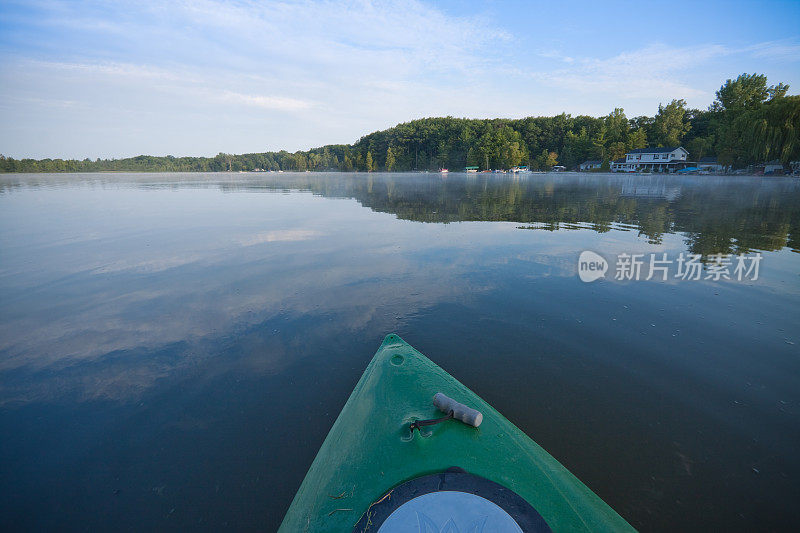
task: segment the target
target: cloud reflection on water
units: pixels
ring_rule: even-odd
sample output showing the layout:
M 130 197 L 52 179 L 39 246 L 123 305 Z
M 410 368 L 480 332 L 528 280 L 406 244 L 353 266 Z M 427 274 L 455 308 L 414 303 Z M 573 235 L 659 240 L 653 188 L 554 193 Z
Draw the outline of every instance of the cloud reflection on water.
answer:
M 733 190 L 719 199 L 719 182 L 670 177 L 530 176 L 523 178 L 415 175 L 285 175 L 5 176 L 0 179 L 1 221 L 0 291 L 4 301 L 0 323 L 0 404 L 48 400 L 60 397 L 132 399 L 164 377 L 191 369 L 200 361 L 227 353 L 233 341 L 244 355 L 231 362 L 261 373 L 274 373 L 305 355 L 278 333 L 288 328 L 296 335 L 337 336 L 369 327 L 386 332 L 423 309 L 469 299 L 495 290 L 499 280 L 522 261 L 526 278 L 574 277 L 576 253 L 585 248 L 608 253 L 694 249 L 709 252 L 755 247 L 773 251 L 796 242 L 800 188 L 790 180 L 731 181 Z M 314 324 L 314 330 L 297 330 L 304 321 Z

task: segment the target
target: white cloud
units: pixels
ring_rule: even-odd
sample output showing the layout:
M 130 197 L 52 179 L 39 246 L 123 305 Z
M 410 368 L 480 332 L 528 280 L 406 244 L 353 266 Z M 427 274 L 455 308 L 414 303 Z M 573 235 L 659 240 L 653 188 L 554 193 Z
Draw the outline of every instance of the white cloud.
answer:
M 266 109 L 270 109 L 288 111 L 292 111 L 306 109 L 312 106 L 313 102 L 293 98 L 274 96 L 249 95 L 232 92 L 227 92 L 222 96 L 225 100 Z
M 633 98 L 653 98 L 662 99 L 704 97 L 706 93 L 681 80 L 681 73 L 717 58 L 732 53 L 727 48 L 715 44 L 693 47 L 676 48 L 661 44 L 655 44 L 641 49 L 624 52 L 609 58 L 562 58 L 565 62 L 569 59 L 570 66 L 547 72 L 540 72 L 532 75 L 538 79 L 562 89 L 582 93 L 590 93 L 600 96 L 613 94 L 621 101 Z M 559 57 L 554 53 L 550 53 L 548 57 Z
M 744 48 L 744 51 L 750 52 L 754 57 L 776 60 L 792 59 L 797 60 L 800 56 L 800 44 L 788 41 L 772 41 L 760 43 Z
M 274 242 L 290 242 L 303 241 L 318 238 L 323 234 L 314 230 L 290 229 L 292 230 L 277 230 L 260 233 L 254 235 L 243 239 L 239 241 L 242 246 L 253 246 L 259 244 Z
M 114 78 L 133 80 L 185 80 L 185 76 L 175 71 L 148 65 L 130 63 L 106 61 L 100 62 L 66 62 L 31 60 L 22 63 L 25 68 L 38 69 L 46 71 L 59 72 L 81 76 L 92 76 L 101 75 Z

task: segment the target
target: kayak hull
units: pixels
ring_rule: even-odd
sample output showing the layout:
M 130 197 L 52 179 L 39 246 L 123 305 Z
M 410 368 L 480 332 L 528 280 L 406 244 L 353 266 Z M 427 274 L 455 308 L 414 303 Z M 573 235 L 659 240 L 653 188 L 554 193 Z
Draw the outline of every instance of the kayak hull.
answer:
M 287 512 L 279 532 L 321 531 L 353 531 L 357 523 L 360 531 L 376 531 L 367 515 L 374 504 L 405 482 L 428 475 L 451 471 L 453 467 L 507 488 L 530 504 L 553 531 L 635 531 L 627 522 L 543 449 L 482 399 L 395 334 L 386 337 L 356 386 L 330 431 Z M 483 423 L 477 428 L 452 420 L 411 432 L 409 428 L 412 421 L 442 417 L 432 403 L 432 398 L 438 391 L 483 413 Z

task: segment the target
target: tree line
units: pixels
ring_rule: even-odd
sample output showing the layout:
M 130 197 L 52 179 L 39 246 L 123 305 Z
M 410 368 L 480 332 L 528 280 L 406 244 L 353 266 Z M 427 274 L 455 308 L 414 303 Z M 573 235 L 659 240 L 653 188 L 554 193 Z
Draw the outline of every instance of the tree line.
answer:
M 776 159 L 784 163 L 800 159 L 800 96 L 787 96 L 787 84 L 768 85 L 766 75 L 743 74 L 734 79 L 728 79 L 716 93 L 716 100 L 705 110 L 688 108 L 684 100 L 678 98 L 660 106 L 654 116 L 627 117 L 621 107 L 602 117 L 562 114 L 551 117 L 529 117 L 521 119 L 470 119 L 449 117 L 419 119 L 366 135 L 353 144 L 331 145 L 292 153 L 285 151 L 234 155 L 221 153 L 214 157 L 139 156 L 120 159 L 73 160 L 53 159 L 16 159 L 0 155 L 0 172 L 181 171 L 215 172 L 220 171 L 399 171 L 451 169 L 458 170 L 468 166 L 490 169 L 527 165 L 534 170 L 547 170 L 558 163 L 572 169 L 584 160 L 601 160 L 604 168 L 631 149 L 682 145 L 689 151 L 691 161 L 715 156 L 722 165 L 737 168 Z

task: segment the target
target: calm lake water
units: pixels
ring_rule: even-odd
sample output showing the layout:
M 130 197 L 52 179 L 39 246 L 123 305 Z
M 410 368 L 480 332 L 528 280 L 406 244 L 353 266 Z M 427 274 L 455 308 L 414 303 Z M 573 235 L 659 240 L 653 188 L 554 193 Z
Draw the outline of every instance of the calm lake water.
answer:
M 385 334 L 396 332 L 495 406 L 633 524 L 643 530 L 784 530 L 800 523 L 800 180 L 787 178 L 586 175 L 286 174 L 113 174 L 0 176 L 0 530 L 275 530 L 336 416 Z M 613 278 L 617 254 L 669 254 L 763 254 L 758 279 L 617 281 Z M 578 255 L 585 250 L 596 251 L 611 262 L 606 279 L 584 284 L 577 276 Z

